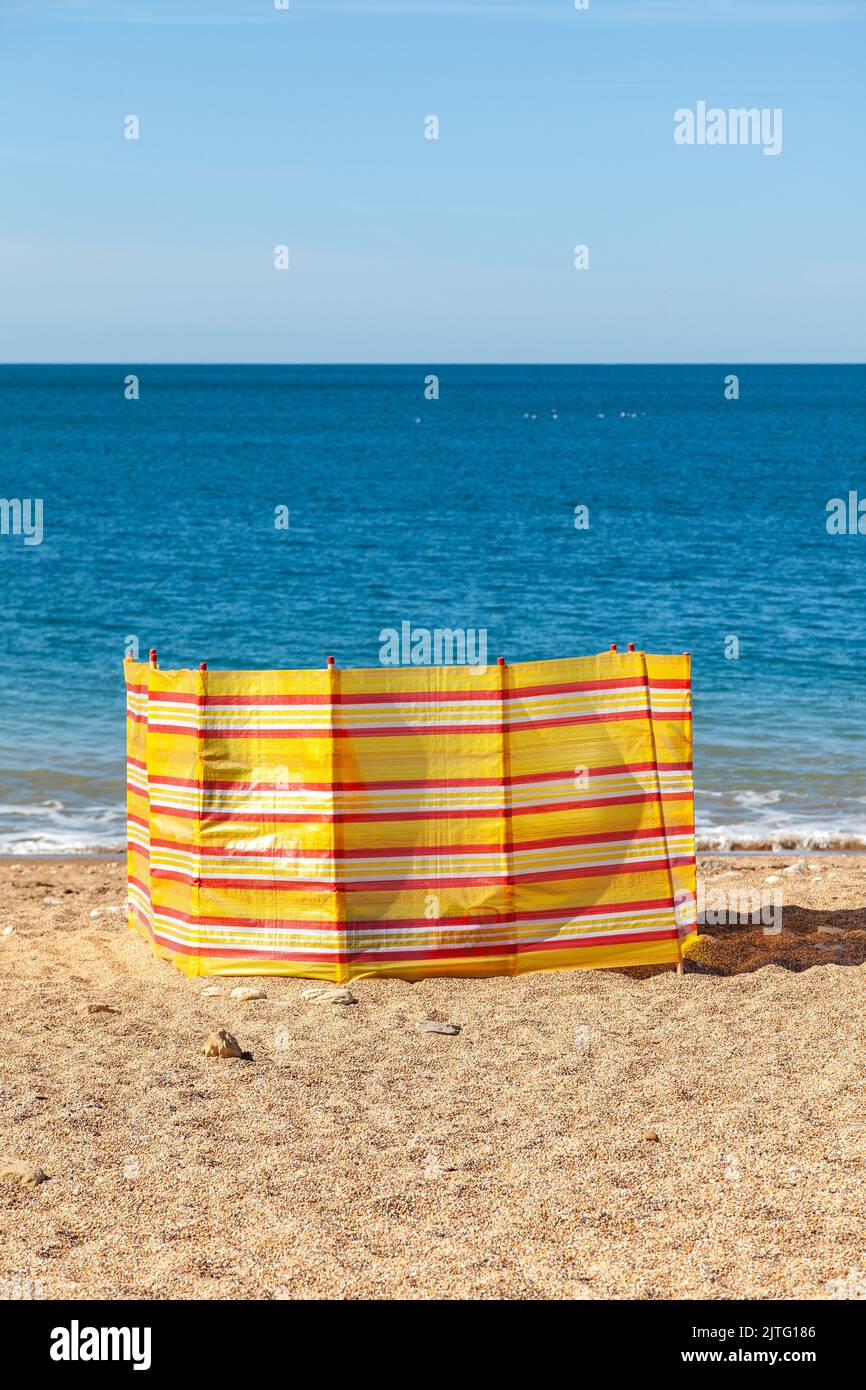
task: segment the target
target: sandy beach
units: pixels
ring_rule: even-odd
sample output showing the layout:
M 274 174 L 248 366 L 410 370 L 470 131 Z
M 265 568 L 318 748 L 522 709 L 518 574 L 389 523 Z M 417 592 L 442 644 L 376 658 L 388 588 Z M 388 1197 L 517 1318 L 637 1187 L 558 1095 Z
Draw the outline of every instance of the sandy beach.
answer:
M 866 1296 L 863 1082 L 866 1069 L 866 856 L 791 855 L 702 858 L 699 873 L 708 891 L 779 890 L 784 904 L 781 931 L 768 934 L 758 924 L 716 926 L 679 979 L 672 969 L 538 974 L 515 979 L 356 982 L 353 1006 L 306 1001 L 303 980 L 265 979 L 266 999 L 243 1003 L 226 997 L 237 980 L 184 979 L 125 925 L 125 868 L 114 860 L 0 863 L 0 980 L 2 1015 L 0 1159 L 37 1164 L 50 1179 L 33 1186 L 0 1182 L 0 1281 L 7 1297 L 82 1298 L 765 1298 Z M 208 1031 L 230 1029 L 252 1060 L 209 1060 L 200 1051 Z M 430 1018 L 461 1025 L 456 1037 L 419 1031 Z

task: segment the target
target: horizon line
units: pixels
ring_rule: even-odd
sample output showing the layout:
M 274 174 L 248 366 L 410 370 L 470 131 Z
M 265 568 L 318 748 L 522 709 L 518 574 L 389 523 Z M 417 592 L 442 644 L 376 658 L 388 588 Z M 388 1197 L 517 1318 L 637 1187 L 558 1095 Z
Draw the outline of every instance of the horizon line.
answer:
M 732 363 L 741 367 L 866 367 L 866 361 L 835 360 L 807 361 L 752 361 L 729 358 L 695 362 L 673 361 L 535 361 L 531 362 L 509 361 L 447 361 L 443 359 L 429 359 L 425 361 L 328 361 L 324 362 L 246 361 L 180 361 L 149 359 L 130 359 L 74 361 L 0 361 L 0 369 L 7 367 L 33 368 L 48 367 L 129 367 L 131 361 L 140 366 L 177 367 L 242 367 L 331 368 L 396 367 L 429 368 L 432 363 L 441 367 L 539 367 L 588 368 L 611 367 L 730 367 Z

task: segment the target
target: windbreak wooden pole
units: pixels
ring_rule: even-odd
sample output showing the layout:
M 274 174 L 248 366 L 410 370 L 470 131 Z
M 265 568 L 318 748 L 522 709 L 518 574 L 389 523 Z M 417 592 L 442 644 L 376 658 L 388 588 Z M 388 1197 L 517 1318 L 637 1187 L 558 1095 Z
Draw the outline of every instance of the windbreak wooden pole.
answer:
M 330 743 L 329 772 L 331 803 L 333 813 L 331 823 L 331 854 L 334 903 L 334 937 L 336 948 L 333 959 L 334 971 L 334 983 L 342 985 L 349 982 L 349 943 L 348 920 L 345 887 L 341 880 L 341 869 L 343 838 L 340 817 L 337 811 L 337 797 L 342 795 L 342 763 L 341 742 L 337 735 L 338 726 L 337 709 L 340 699 L 340 675 L 335 666 L 335 658 L 331 654 L 327 658 Z
M 508 722 L 508 673 L 505 658 L 501 656 L 497 658 L 499 681 L 500 711 L 500 768 L 502 780 L 502 825 L 503 836 L 502 851 L 505 871 L 503 889 L 503 923 L 509 923 L 513 932 L 516 919 L 516 899 L 513 864 L 512 802 L 510 740 Z M 512 957 L 511 973 L 516 975 L 518 961 L 515 953 Z
M 678 977 L 684 975 L 684 966 L 682 952 L 680 949 L 680 954 L 676 969 Z M 690 660 L 690 652 L 683 652 L 682 655 Z M 689 674 L 689 682 L 690 680 L 690 672 Z

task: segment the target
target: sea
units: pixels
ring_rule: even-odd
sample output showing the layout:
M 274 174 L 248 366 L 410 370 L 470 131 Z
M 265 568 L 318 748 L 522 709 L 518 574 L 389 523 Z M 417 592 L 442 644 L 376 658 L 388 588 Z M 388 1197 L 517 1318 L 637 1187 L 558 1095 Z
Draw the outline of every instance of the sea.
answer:
M 15 534 L 13 508 L 0 538 L 0 854 L 16 856 L 118 851 L 125 845 L 123 656 L 156 645 L 162 667 L 283 668 L 378 665 L 387 628 L 463 629 L 486 633 L 488 655 L 514 662 L 594 653 L 632 641 L 648 651 L 693 653 L 697 839 L 706 850 L 866 848 L 866 536 L 856 526 L 862 497 L 866 533 L 866 366 L 448 366 L 188 366 L 131 364 L 0 367 L 0 498 L 41 504 L 41 534 Z

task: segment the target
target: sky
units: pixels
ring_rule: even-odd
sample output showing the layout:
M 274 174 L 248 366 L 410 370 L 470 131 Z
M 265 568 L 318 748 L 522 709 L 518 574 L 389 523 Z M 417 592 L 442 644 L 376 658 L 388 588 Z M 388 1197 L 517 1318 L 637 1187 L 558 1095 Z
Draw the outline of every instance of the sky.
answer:
M 866 57 L 866 4 L 861 0 L 590 0 L 586 11 L 569 0 L 292 0 L 287 12 L 267 0 L 0 0 L 0 362 L 414 362 L 862 362 L 866 311 L 863 70 Z M 774 157 L 751 145 L 677 145 L 674 112 L 706 106 L 782 109 L 782 150 Z M 274 247 L 289 248 L 289 270 L 276 270 Z M 575 246 L 588 247 L 588 270 L 575 269 Z M 439 118 L 439 140 L 424 138 L 430 115 Z M 124 122 L 138 117 L 139 139 L 125 139 Z

